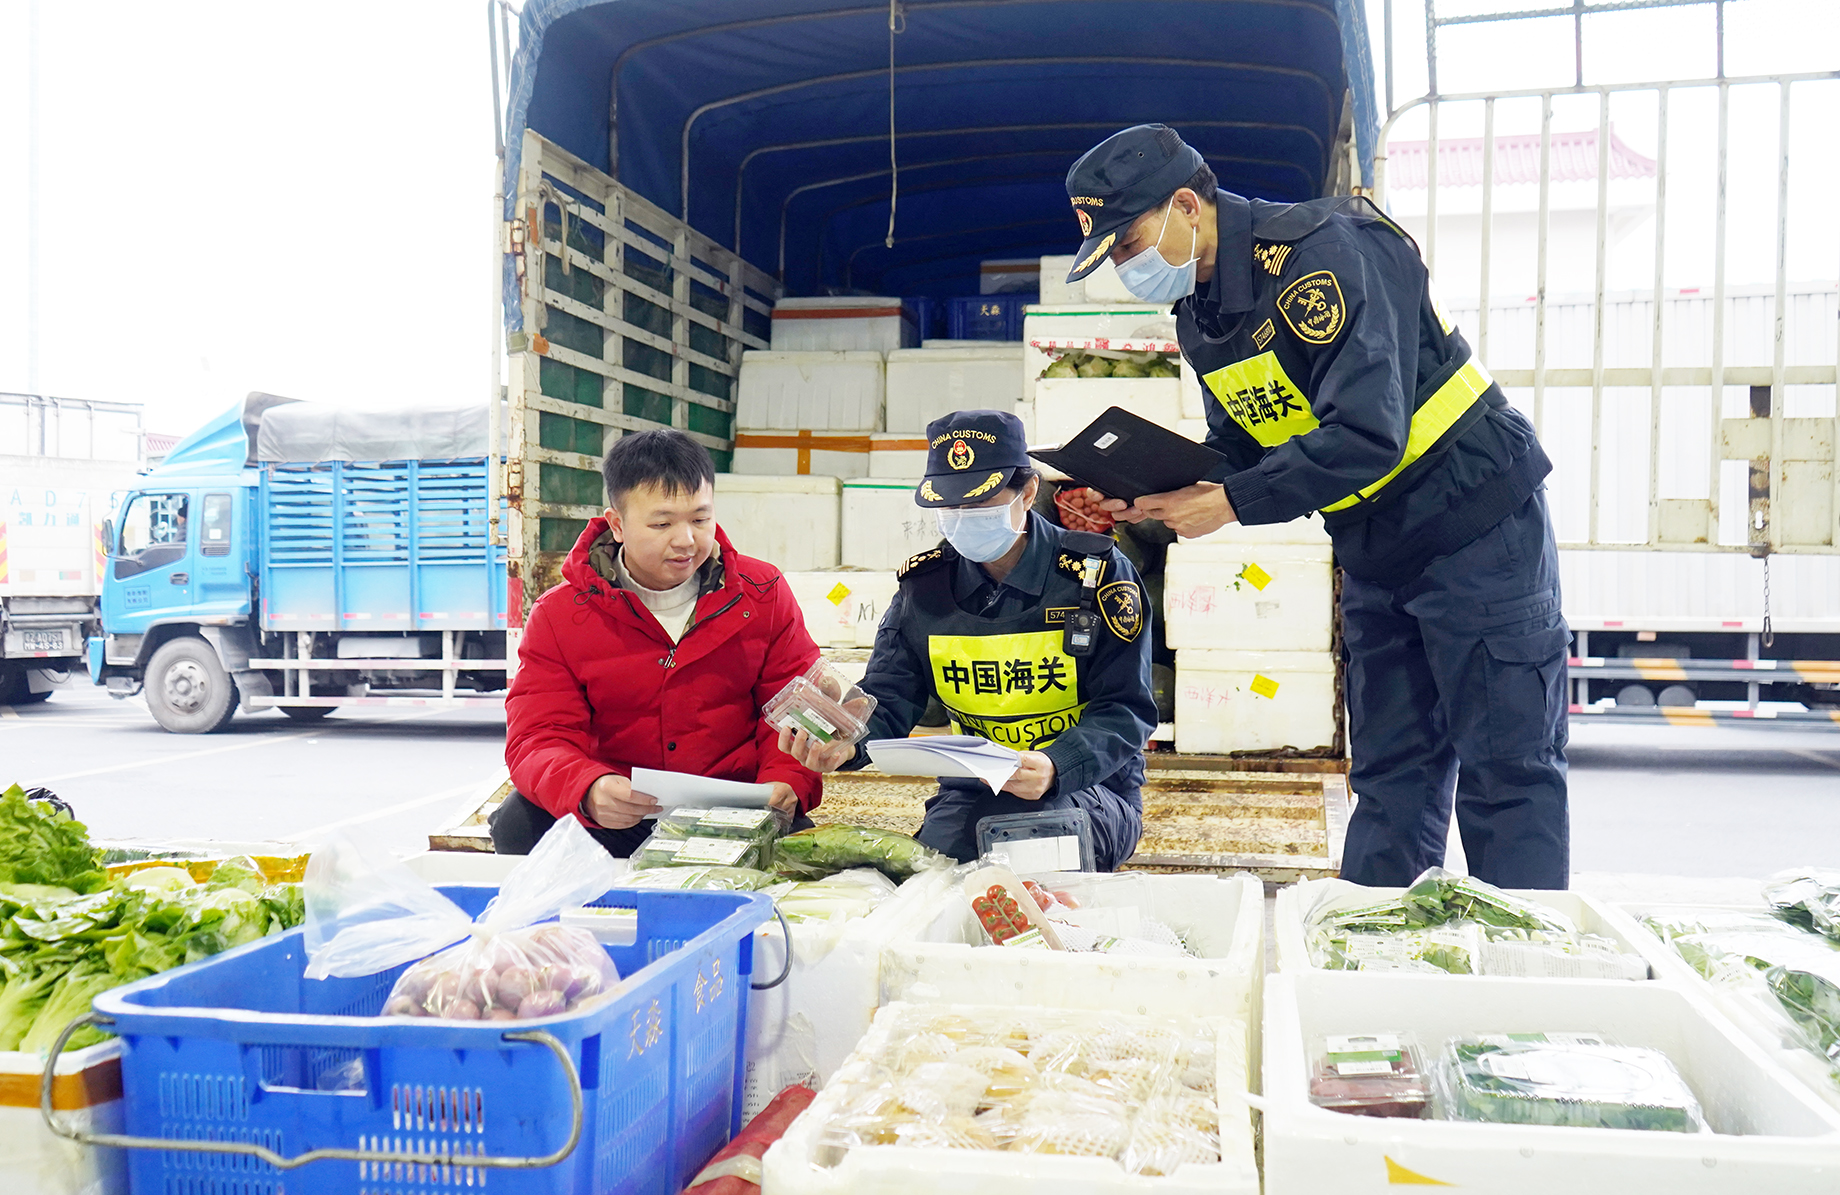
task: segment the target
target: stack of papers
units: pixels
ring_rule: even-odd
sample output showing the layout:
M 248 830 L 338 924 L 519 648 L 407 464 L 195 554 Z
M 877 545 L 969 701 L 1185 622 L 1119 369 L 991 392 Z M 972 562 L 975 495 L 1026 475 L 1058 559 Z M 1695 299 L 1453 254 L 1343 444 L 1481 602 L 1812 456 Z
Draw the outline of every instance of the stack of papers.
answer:
M 709 808 L 716 807 L 765 808 L 772 792 L 770 784 L 757 784 L 702 777 L 683 773 L 634 767 L 631 777 L 633 791 L 652 796 L 662 808 L 689 807 Z
M 976 778 L 984 781 L 993 792 L 1000 791 L 1019 767 L 1020 757 L 1016 751 L 977 736 L 941 735 L 928 737 L 871 740 L 866 745 L 871 760 L 882 772 L 895 775 L 948 776 Z

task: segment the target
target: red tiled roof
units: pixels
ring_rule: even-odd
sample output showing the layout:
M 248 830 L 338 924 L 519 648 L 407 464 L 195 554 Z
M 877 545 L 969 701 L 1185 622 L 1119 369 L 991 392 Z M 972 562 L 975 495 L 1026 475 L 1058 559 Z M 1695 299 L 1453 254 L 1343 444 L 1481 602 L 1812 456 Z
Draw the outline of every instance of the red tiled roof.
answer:
M 1597 177 L 1598 135 L 1596 130 L 1551 133 L 1551 179 L 1554 183 L 1593 180 Z M 1540 136 L 1536 133 L 1495 137 L 1495 185 L 1538 183 Z M 1483 165 L 1483 139 L 1479 138 L 1441 138 L 1438 144 L 1439 186 L 1481 186 Z M 1401 189 L 1426 189 L 1426 141 L 1394 142 L 1388 148 L 1387 185 Z M 1656 162 L 1636 152 L 1618 138 L 1612 128 L 1609 155 L 1610 179 L 1654 178 Z

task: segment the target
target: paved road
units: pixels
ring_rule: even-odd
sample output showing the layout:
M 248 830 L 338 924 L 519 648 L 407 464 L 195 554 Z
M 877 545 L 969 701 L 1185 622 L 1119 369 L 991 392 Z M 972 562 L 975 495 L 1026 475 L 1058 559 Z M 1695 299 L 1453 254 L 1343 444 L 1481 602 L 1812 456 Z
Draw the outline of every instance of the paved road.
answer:
M 98 838 L 162 836 L 300 841 L 337 827 L 401 853 L 425 847 L 425 835 L 502 768 L 503 720 L 497 709 L 421 713 L 404 711 L 340 712 L 309 728 L 274 712 L 238 717 L 217 736 L 175 736 L 158 729 L 139 700 L 117 701 L 88 685 L 74 683 L 43 705 L 0 710 L 0 783 L 46 784 L 70 800 Z M 1572 746 L 1573 867 L 1579 872 L 1640 872 L 1697 876 L 1757 876 L 1808 862 L 1840 867 L 1840 733 L 1574 724 Z
M 278 711 L 236 716 L 222 733 L 198 736 L 168 734 L 153 721 L 142 699 L 115 700 L 91 685 L 74 681 L 42 705 L 0 709 L 0 788 L 13 780 L 49 787 L 71 802 L 95 838 L 204 837 L 244 841 L 306 841 L 335 827 L 399 852 L 426 848 L 426 834 L 503 767 L 503 714 L 498 707 L 430 712 L 408 710 L 338 711 L 316 725 L 297 724 Z

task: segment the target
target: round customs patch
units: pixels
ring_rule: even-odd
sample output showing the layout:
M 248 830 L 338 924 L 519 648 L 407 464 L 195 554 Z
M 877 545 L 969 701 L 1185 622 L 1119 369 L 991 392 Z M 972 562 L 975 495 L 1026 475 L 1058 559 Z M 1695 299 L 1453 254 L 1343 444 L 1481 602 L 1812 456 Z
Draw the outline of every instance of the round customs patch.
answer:
M 947 462 L 952 469 L 959 470 L 965 470 L 971 467 L 975 459 L 975 454 L 965 440 L 959 439 L 954 442 L 947 454 Z
M 1144 626 L 1142 593 L 1136 583 L 1129 581 L 1115 581 L 1100 588 L 1096 597 L 1104 620 L 1119 639 L 1125 642 L 1132 642 L 1139 636 Z
M 1346 322 L 1346 305 L 1336 277 L 1329 270 L 1316 270 L 1287 286 L 1277 299 L 1278 310 L 1291 329 L 1300 339 L 1312 344 L 1327 344 L 1334 340 Z
M 1090 236 L 1092 229 L 1092 220 L 1090 215 L 1083 209 L 1075 208 L 1076 214 L 1083 236 Z

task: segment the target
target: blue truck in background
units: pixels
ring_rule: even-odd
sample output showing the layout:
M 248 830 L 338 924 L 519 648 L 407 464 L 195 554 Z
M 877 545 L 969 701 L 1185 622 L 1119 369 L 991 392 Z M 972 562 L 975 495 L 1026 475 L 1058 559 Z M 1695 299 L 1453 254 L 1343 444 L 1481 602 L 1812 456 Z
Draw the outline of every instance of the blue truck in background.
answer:
M 108 558 L 100 602 L 102 633 L 86 643 L 90 677 L 121 697 L 143 692 L 154 718 L 171 733 L 207 733 L 223 728 L 237 712 L 277 708 L 296 720 L 314 721 L 345 705 L 427 705 L 498 701 L 507 679 L 506 553 L 492 542 L 489 411 L 484 408 L 357 411 L 254 394 L 185 439 L 123 495 L 105 530 Z

